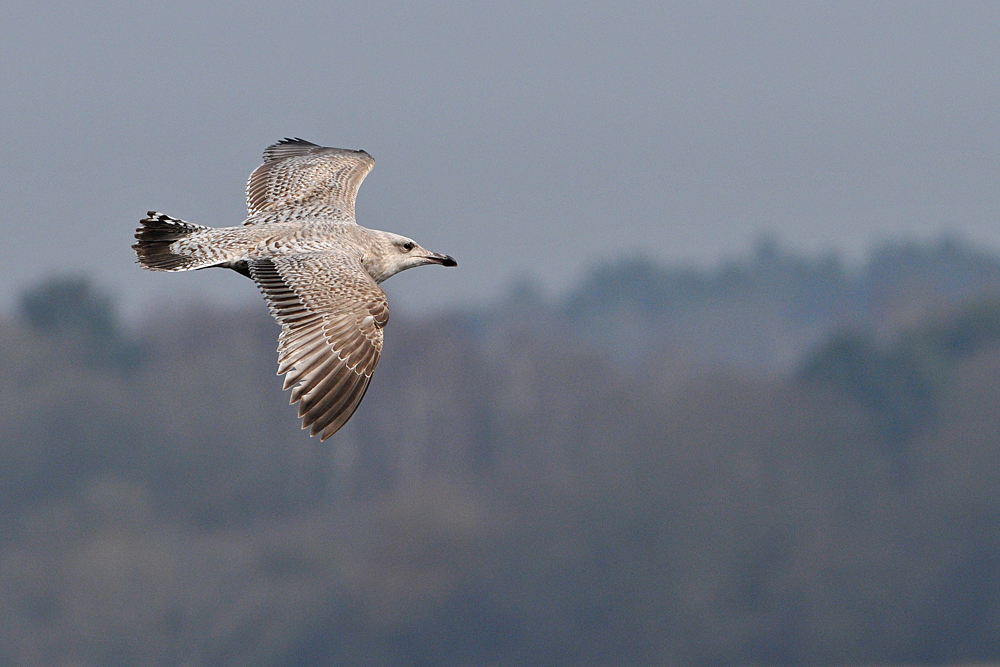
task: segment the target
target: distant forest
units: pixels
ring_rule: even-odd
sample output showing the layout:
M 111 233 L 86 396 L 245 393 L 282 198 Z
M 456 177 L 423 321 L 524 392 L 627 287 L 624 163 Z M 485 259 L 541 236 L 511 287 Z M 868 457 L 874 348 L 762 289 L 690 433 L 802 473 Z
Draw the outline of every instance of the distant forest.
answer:
M 87 280 L 56 276 L 26 291 L 0 328 L 0 665 L 46 666 L 611 665 L 822 665 L 973 662 L 1000 657 L 1000 260 L 956 241 L 885 246 L 860 267 L 788 253 L 772 242 L 715 270 L 679 270 L 637 258 L 597 268 L 568 295 L 549 301 L 525 282 L 493 305 L 416 320 L 392 314 L 382 361 L 357 415 L 325 444 L 302 433 L 275 371 L 277 329 L 265 309 L 166 311 L 134 328 L 123 326 L 108 290 Z

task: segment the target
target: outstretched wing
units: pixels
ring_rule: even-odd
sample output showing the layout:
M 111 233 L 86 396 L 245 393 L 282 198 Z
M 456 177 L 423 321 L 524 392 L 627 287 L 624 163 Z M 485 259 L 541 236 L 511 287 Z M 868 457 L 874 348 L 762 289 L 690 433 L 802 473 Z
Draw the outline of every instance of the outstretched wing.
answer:
M 334 434 L 353 414 L 365 394 L 382 348 L 383 336 L 382 330 L 388 319 L 388 305 L 384 293 L 355 258 L 327 253 L 317 253 L 249 261 L 249 271 L 267 301 L 271 314 L 281 326 L 278 349 L 278 374 L 285 374 L 284 389 L 292 387 L 291 404 L 299 403 L 299 416 L 303 418 L 303 428 L 310 427 L 310 435 L 321 434 L 322 441 Z
M 263 156 L 264 162 L 251 173 L 246 188 L 248 215 L 296 207 L 321 204 L 335 208 L 345 219 L 354 220 L 356 196 L 361 183 L 374 166 L 374 159 L 364 151 L 322 147 L 303 140 L 287 138 L 265 149 Z

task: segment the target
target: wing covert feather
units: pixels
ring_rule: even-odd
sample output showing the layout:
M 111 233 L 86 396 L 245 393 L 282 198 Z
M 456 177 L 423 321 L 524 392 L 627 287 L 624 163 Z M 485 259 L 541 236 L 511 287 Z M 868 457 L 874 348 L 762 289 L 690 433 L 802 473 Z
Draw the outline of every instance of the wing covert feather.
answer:
M 283 140 L 264 150 L 264 162 L 251 173 L 246 188 L 248 215 L 252 217 L 258 214 L 288 209 L 324 205 L 336 210 L 343 219 L 354 220 L 356 195 L 361 184 L 374 165 L 374 159 L 365 151 L 322 147 L 297 138 Z
M 267 301 L 271 314 L 281 327 L 278 350 L 278 374 L 285 374 L 284 389 L 292 388 L 291 403 L 299 403 L 299 416 L 303 418 L 303 427 L 325 440 L 338 430 L 356 410 L 366 391 L 381 352 L 383 339 L 382 330 L 388 319 L 388 305 L 384 293 L 355 258 L 327 253 L 316 253 L 249 261 L 250 273 Z

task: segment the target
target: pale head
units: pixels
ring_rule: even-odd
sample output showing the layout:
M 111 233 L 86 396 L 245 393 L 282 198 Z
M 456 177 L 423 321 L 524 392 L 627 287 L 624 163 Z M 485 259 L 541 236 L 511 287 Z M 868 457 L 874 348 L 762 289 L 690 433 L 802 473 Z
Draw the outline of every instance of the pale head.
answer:
M 418 266 L 433 264 L 445 266 L 457 266 L 457 262 L 451 256 L 428 251 L 409 238 L 393 233 L 376 230 L 367 230 L 368 248 L 362 260 L 362 264 L 368 273 L 379 283 L 404 270 Z

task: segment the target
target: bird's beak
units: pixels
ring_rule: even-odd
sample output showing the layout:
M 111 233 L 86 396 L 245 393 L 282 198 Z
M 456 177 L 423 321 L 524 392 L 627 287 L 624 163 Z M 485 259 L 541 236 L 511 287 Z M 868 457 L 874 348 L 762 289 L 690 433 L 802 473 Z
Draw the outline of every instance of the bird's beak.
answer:
M 436 253 L 429 253 L 427 256 L 428 263 L 435 264 L 439 264 L 446 267 L 452 267 L 457 266 L 457 262 L 452 256 Z

